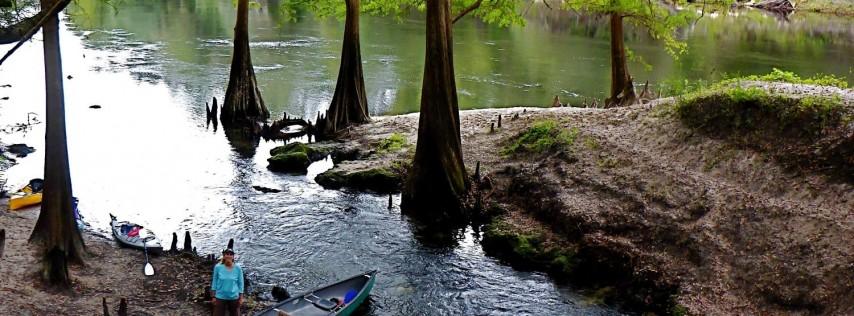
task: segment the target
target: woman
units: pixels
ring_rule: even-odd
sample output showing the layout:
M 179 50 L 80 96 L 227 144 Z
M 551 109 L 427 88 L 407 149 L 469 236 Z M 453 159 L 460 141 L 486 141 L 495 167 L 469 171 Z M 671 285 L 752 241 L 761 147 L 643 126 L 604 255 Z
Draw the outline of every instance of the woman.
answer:
M 222 250 L 222 260 L 214 267 L 211 290 L 212 302 L 214 309 L 214 316 L 224 316 L 227 312 L 233 316 L 240 316 L 240 305 L 242 304 L 244 287 L 243 273 L 241 267 L 234 262 L 234 251 L 230 248 Z

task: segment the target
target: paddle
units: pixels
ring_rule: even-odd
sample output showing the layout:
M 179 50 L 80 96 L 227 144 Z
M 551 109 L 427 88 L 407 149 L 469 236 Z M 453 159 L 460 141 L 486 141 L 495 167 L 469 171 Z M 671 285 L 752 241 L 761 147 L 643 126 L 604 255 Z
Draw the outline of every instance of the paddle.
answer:
M 148 255 L 147 250 L 147 241 L 151 239 L 144 239 L 143 242 L 145 257 L 146 262 L 145 263 L 144 270 L 144 274 L 147 276 L 152 276 L 155 274 L 153 266 L 150 264 Z

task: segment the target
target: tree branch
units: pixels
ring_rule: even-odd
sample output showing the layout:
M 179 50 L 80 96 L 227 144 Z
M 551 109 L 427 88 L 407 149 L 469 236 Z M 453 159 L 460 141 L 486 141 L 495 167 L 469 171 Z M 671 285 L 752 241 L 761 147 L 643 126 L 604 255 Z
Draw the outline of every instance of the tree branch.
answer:
M 55 16 L 58 12 L 64 9 L 72 0 L 59 0 L 47 11 L 42 10 L 34 17 L 26 19 L 20 23 L 16 24 L 15 27 L 31 19 L 35 20 L 38 16 L 38 22 L 30 26 L 30 29 L 19 38 L 17 44 L 4 55 L 0 61 L 0 65 L 26 41 L 32 37 L 43 24 L 47 21 L 49 17 Z M 7 43 L 15 42 L 13 40 Z
M 38 23 L 44 15 L 44 12 L 40 12 L 35 15 L 24 19 L 15 24 L 0 28 L 0 44 L 8 44 L 20 41 L 26 34 L 30 30 L 38 25 Z
M 484 0 L 477 0 L 476 2 L 467 8 L 462 11 L 453 19 L 452 24 L 456 23 L 456 22 L 469 13 L 473 11 L 479 7 L 483 1 Z

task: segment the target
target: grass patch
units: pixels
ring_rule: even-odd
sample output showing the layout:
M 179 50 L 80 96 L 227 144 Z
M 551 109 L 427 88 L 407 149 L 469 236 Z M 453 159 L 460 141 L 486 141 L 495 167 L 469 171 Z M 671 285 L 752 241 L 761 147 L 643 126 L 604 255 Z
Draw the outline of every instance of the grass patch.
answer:
M 405 136 L 399 133 L 393 133 L 387 138 L 382 140 L 377 144 L 375 149 L 377 153 L 383 154 L 398 151 L 406 147 L 410 147 Z
M 535 122 L 531 127 L 512 138 L 512 142 L 500 151 L 504 155 L 509 155 L 525 153 L 533 153 L 537 154 L 549 151 L 555 151 L 562 150 L 573 144 L 579 133 L 579 128 L 573 128 L 568 130 L 561 128 L 557 121 L 551 120 Z

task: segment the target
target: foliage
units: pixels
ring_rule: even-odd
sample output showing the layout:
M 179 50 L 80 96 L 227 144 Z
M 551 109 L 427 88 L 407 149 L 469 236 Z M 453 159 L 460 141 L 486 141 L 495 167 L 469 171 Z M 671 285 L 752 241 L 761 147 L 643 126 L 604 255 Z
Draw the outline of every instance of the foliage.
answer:
M 470 13 L 485 22 L 501 26 L 524 25 L 524 19 L 520 13 L 519 5 L 523 2 L 519 0 L 483 0 L 477 8 Z M 281 3 L 280 10 L 292 20 L 296 19 L 299 11 L 303 9 L 313 12 L 316 16 L 322 18 L 332 16 L 342 20 L 346 13 L 346 5 L 344 0 L 285 0 Z M 425 0 L 361 0 L 360 6 L 361 12 L 372 15 L 381 16 L 395 15 L 399 20 L 414 10 L 422 11 L 426 10 Z M 478 2 L 477 0 L 452 0 L 452 17 Z
M 380 141 L 376 146 L 376 151 L 381 154 L 385 153 L 394 152 L 398 151 L 405 147 L 409 146 L 405 136 L 399 133 L 394 133 L 387 138 Z
M 668 3 L 656 1 L 636 0 L 563 0 L 563 8 L 571 10 L 604 14 L 617 14 L 627 18 L 629 22 L 647 29 L 649 34 L 655 39 L 662 40 L 665 44 L 666 50 L 673 56 L 678 56 L 686 50 L 686 44 L 678 40 L 674 34 L 678 28 L 692 23 L 696 17 L 696 12 L 689 10 L 678 10 L 676 6 L 685 5 L 687 0 L 674 0 Z
M 531 153 L 541 153 L 552 150 L 559 150 L 566 146 L 573 144 L 579 132 L 578 128 L 574 128 L 567 130 L 561 128 L 557 122 L 552 120 L 534 122 L 533 126 L 516 136 L 513 142 L 502 150 L 502 154 L 507 155 L 526 152 Z

